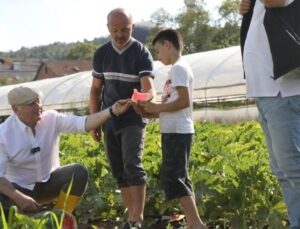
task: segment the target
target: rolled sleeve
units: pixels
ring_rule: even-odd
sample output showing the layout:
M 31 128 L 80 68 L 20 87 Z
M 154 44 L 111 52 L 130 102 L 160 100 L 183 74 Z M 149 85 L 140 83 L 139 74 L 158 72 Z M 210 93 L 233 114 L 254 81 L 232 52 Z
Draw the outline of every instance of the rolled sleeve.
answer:
M 59 132 L 70 133 L 82 133 L 86 132 L 85 128 L 86 116 L 67 115 L 57 113 L 57 117 L 58 123 L 57 121 Z
M 87 116 L 82 116 L 84 117 L 80 117 L 80 119 L 78 121 L 78 129 L 82 132 L 86 132 L 85 126 L 86 122 Z
M 75 124 L 76 132 L 86 132 L 85 127 L 86 120 L 86 116 L 70 116 L 69 118 L 71 119 L 67 121 L 71 121 L 71 123 L 74 122 Z
M 94 78 L 103 79 L 104 78 L 104 74 L 102 73 L 100 73 L 93 69 L 92 71 L 92 75 Z

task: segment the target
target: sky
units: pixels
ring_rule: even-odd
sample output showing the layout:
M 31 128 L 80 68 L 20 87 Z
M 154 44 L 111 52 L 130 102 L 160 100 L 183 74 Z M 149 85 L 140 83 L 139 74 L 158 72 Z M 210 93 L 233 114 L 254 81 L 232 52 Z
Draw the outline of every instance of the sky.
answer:
M 164 8 L 172 15 L 177 15 L 184 6 L 184 0 L 0 0 L 0 51 L 15 51 L 23 47 L 31 47 L 51 44 L 55 42 L 65 42 L 67 43 L 88 40 L 93 40 L 94 38 L 108 35 L 106 24 L 106 15 L 113 9 L 117 7 L 123 7 L 127 9 L 132 13 L 134 22 L 148 21 L 153 13 L 160 8 Z M 212 14 L 216 14 L 218 5 L 219 7 L 223 0 L 204 0 L 206 9 L 210 11 Z

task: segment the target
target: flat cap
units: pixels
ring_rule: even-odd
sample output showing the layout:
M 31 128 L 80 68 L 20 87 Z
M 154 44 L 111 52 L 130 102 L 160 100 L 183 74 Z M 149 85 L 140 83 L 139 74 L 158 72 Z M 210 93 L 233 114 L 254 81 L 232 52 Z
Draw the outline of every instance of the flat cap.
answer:
M 41 92 L 37 89 L 32 88 L 28 87 L 20 86 L 9 91 L 8 96 L 8 101 L 10 105 L 24 105 L 32 103 L 41 97 Z

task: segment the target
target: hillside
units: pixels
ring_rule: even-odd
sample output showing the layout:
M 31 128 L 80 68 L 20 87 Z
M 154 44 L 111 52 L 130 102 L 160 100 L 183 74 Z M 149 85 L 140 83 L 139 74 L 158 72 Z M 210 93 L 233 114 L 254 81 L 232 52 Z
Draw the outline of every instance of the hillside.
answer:
M 78 45 L 83 44 L 90 44 L 95 46 L 98 47 L 105 43 L 110 38 L 106 37 L 100 37 L 90 41 L 86 40 L 82 42 L 69 43 L 61 42 L 55 42 L 51 44 L 47 45 L 37 46 L 30 48 L 23 47 L 20 49 L 14 52 L 0 52 L 0 58 L 10 58 L 14 60 L 24 61 L 26 59 L 39 59 L 37 60 L 46 59 L 54 59 L 59 60 L 68 59 L 68 56 L 71 50 Z

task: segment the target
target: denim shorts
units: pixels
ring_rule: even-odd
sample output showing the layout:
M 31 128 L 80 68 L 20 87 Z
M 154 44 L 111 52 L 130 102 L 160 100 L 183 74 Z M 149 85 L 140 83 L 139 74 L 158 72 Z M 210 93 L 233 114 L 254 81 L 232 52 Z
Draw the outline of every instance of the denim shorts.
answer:
M 144 145 L 145 131 L 145 127 L 138 125 L 134 125 L 123 128 L 119 130 L 115 130 L 111 128 L 104 129 L 104 135 L 105 149 L 110 165 L 113 176 L 117 181 L 119 188 L 131 186 L 144 185 L 147 179 L 145 171 L 142 164 L 142 157 Z
M 185 134 L 169 133 L 167 134 L 162 134 L 162 149 L 163 159 L 161 169 L 161 177 L 162 185 L 164 189 L 166 197 L 166 200 L 170 200 L 186 196 L 191 196 L 193 193 L 192 184 L 190 179 L 188 175 L 188 171 L 189 159 L 192 142 L 193 134 Z

